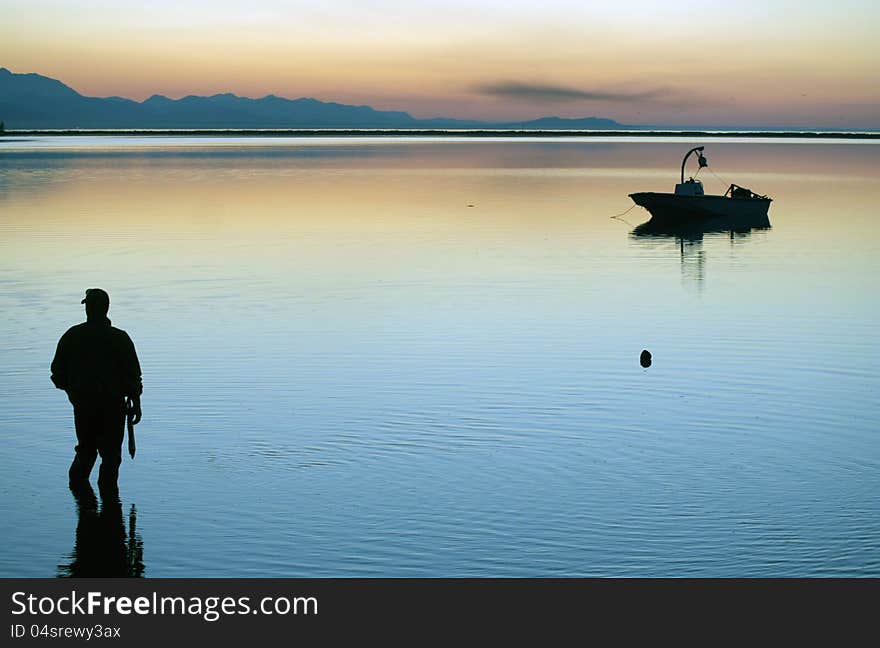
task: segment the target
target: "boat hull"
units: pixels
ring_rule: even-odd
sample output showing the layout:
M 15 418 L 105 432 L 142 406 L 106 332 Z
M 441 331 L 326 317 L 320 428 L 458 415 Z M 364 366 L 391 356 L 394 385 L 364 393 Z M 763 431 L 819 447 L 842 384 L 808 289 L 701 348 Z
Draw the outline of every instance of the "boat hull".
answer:
M 752 228 L 769 227 L 768 211 L 772 198 L 734 198 L 716 195 L 693 196 L 651 192 L 630 193 L 631 199 L 638 205 L 647 209 L 652 216 L 651 222 L 656 225 L 665 226 L 685 226 L 694 225 L 704 228 L 716 226 L 725 229 Z

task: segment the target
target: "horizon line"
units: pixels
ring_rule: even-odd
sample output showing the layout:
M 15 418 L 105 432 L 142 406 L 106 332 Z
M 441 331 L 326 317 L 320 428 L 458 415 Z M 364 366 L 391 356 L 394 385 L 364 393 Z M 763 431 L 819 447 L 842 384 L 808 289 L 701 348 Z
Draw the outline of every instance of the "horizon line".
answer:
M 777 139 L 845 139 L 880 140 L 880 129 L 776 129 L 770 130 L 754 129 L 711 129 L 676 128 L 604 129 L 549 129 L 431 128 L 416 127 L 412 128 L 399 127 L 395 128 L 187 128 L 123 128 L 117 129 L 107 128 L 85 129 L 72 128 L 56 129 L 8 129 L 0 133 L 0 137 L 13 135 L 26 136 L 73 136 L 84 135 L 103 136 L 124 135 L 179 136 L 220 135 L 232 136 L 247 135 L 267 137 L 288 136 L 313 137 L 350 135 L 380 137 L 391 137 L 403 134 L 414 136 L 444 136 L 472 138 L 489 137 L 538 137 L 542 138 L 565 137 L 637 137 L 641 138 L 664 137 L 711 137 L 735 139 L 757 137 Z

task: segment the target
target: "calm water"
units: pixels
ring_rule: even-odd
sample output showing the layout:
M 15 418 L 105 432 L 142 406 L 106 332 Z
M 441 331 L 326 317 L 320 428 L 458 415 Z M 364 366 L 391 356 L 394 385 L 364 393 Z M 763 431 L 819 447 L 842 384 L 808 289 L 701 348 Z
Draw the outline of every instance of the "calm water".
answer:
M 141 357 L 145 388 L 138 456 L 121 467 L 122 523 L 142 547 L 145 576 L 769 576 L 880 575 L 880 365 L 877 284 L 879 143 L 598 140 L 249 140 L 46 138 L 0 144 L 0 499 L 0 576 L 51 576 L 69 571 L 79 519 L 65 479 L 75 440 L 70 405 L 50 383 L 48 366 L 60 333 L 82 319 L 81 293 L 94 285 L 109 290 L 113 323 L 131 333 Z M 701 142 L 717 176 L 772 196 L 771 230 L 709 234 L 689 240 L 631 235 L 648 214 L 639 208 L 612 220 L 630 206 L 628 192 L 672 190 L 683 151 Z M 708 192 L 723 192 L 722 180 L 702 171 Z M 637 361 L 643 347 L 655 356 L 647 371 Z

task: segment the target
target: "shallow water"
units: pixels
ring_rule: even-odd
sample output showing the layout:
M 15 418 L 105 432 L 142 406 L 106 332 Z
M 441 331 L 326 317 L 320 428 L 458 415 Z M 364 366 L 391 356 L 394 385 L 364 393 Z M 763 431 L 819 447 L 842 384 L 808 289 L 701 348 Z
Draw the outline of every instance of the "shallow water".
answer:
M 138 427 L 138 456 L 121 467 L 122 526 L 142 545 L 145 576 L 880 576 L 880 471 L 876 207 L 880 143 L 716 141 L 706 147 L 712 173 L 701 172 L 708 192 L 721 193 L 731 180 L 773 197 L 769 229 L 678 238 L 633 236 L 632 227 L 648 217 L 639 207 L 613 220 L 630 205 L 628 192 L 671 190 L 690 141 L 261 139 L 47 138 L 0 142 L 0 485 L 0 576 L 52 576 L 69 571 L 80 521 L 65 481 L 74 441 L 71 407 L 47 376 L 59 334 L 80 319 L 83 289 L 100 285 L 111 294 L 111 320 L 134 338 L 144 371 L 144 420 Z M 638 366 L 642 348 L 654 353 L 650 369 Z

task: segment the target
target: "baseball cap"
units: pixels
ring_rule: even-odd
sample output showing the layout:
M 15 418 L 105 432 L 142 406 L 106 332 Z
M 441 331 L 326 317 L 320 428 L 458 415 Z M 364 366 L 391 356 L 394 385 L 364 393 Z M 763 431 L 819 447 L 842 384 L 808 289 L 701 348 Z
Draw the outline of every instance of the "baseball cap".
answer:
M 86 290 L 85 298 L 82 299 L 81 304 L 93 305 L 96 306 L 100 305 L 105 308 L 109 308 L 109 303 L 110 301 L 108 293 L 102 289 L 98 288 L 91 288 Z

